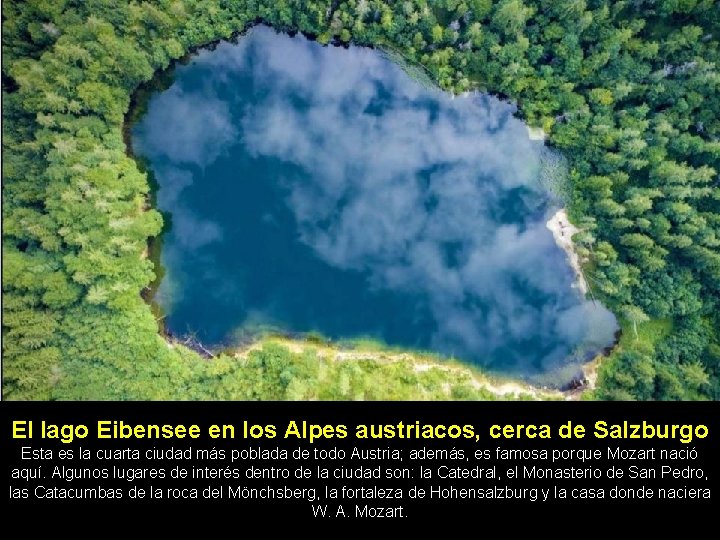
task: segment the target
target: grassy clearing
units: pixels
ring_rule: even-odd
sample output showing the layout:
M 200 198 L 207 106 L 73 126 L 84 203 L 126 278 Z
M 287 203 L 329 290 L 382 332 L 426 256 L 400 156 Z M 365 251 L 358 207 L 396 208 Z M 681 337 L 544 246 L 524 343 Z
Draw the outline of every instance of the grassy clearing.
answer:
M 642 350 L 650 350 L 662 339 L 671 333 L 673 326 L 672 319 L 658 319 L 648 321 L 637 325 L 637 338 L 635 335 L 632 322 L 625 320 L 620 320 L 620 324 L 622 329 L 622 334 L 616 350 L 640 348 Z

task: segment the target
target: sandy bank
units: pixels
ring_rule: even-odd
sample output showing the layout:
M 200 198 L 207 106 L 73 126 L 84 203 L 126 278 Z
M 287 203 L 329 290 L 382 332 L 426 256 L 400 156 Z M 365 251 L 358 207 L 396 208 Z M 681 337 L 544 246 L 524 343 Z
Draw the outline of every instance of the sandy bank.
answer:
M 547 135 L 544 130 L 540 127 L 533 127 L 526 125 L 528 133 L 529 139 L 535 141 L 546 141 Z
M 587 294 L 588 290 L 587 283 L 582 272 L 580 259 L 576 251 L 572 240 L 572 236 L 580 231 L 569 220 L 565 209 L 560 209 L 554 214 L 546 224 L 547 227 L 552 233 L 556 243 L 566 254 L 568 260 L 576 276 L 573 286 L 581 292 L 583 296 Z

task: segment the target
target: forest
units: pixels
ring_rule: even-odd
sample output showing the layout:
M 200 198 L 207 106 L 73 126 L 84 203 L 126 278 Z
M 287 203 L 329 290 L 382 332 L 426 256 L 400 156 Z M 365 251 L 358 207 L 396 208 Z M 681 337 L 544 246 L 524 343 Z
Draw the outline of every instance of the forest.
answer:
M 220 39 L 228 39 L 261 22 L 284 32 L 302 32 L 324 44 L 377 46 L 423 68 L 448 92 L 486 91 L 514 101 L 527 124 L 545 129 L 550 143 L 567 157 L 570 170 L 569 216 L 582 231 L 575 239 L 591 289 L 621 320 L 624 334 L 600 368 L 597 387 L 585 398 L 625 400 L 720 399 L 720 4 L 715 0 L 190 0 L 12 0 L 2 5 L 3 393 L 5 399 L 488 399 L 460 374 L 437 369 L 420 372 L 401 362 L 330 362 L 274 345 L 253 353 L 243 362 L 226 355 L 210 360 L 159 335 L 158 322 L 141 295 L 155 276 L 147 251 L 148 239 L 160 234 L 163 219 L 150 205 L 148 178 L 128 152 L 123 132 L 135 90 L 196 48 Z

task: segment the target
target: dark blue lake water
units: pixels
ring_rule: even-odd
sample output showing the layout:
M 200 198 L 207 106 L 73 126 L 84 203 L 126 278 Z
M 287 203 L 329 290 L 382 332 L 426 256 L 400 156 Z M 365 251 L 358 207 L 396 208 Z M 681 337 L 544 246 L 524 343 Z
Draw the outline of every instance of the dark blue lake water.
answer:
M 530 376 L 575 362 L 611 343 L 616 321 L 606 309 L 582 298 L 571 286 L 574 274 L 545 224 L 554 208 L 540 181 L 546 148 L 531 139 L 511 105 L 481 94 L 455 98 L 418 82 L 379 52 L 363 48 L 337 49 L 258 27 L 236 44 L 222 43 L 176 68 L 173 86 L 151 98 L 147 113 L 133 130 L 133 150 L 148 160 L 159 186 L 157 200 L 169 223 L 163 238 L 161 260 L 166 272 L 155 298 L 166 314 L 166 326 L 176 335 L 194 334 L 207 347 L 230 345 L 262 331 L 315 332 L 336 340 L 369 337 L 396 346 L 428 350 L 503 371 Z

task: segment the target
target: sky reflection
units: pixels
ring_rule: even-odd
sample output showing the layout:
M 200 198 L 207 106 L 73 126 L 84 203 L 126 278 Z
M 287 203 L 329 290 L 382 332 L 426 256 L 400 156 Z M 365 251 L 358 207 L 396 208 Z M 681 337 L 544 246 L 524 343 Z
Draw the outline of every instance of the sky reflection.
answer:
M 543 144 L 529 140 L 524 124 L 512 116 L 513 106 L 484 95 L 456 98 L 421 86 L 375 50 L 325 47 L 258 27 L 236 45 L 222 42 L 214 51 L 202 51 L 190 65 L 178 68 L 173 87 L 152 99 L 147 114 L 134 130 L 135 151 L 149 158 L 159 183 L 158 206 L 171 215 L 172 227 L 164 239 L 163 260 L 168 272 L 158 295 L 177 331 L 194 330 L 210 342 L 227 341 L 238 326 L 258 322 L 296 331 L 318 330 L 336 338 L 367 334 L 399 345 L 420 346 L 508 371 L 532 374 L 566 364 L 575 349 L 596 350 L 612 342 L 616 322 L 604 307 L 579 298 L 571 286 L 572 272 L 545 225 L 550 206 L 539 182 Z M 338 280 L 334 291 L 348 313 L 365 301 L 382 312 L 363 318 L 313 305 L 318 280 Z M 329 272 L 300 279 L 305 256 L 321 262 Z M 296 250 L 289 242 L 301 244 L 306 251 L 284 264 L 278 249 Z M 387 318 L 407 320 L 407 328 L 398 331 Z M 303 299 L 282 298 L 298 295 L 297 284 L 308 287 Z M 265 246 L 243 254 L 261 236 Z M 273 188 L 276 199 L 255 193 Z M 344 274 L 362 277 L 352 287 Z M 383 305 L 382 296 L 400 299 Z M 359 282 L 367 291 L 351 290 Z M 273 246 L 274 237 L 286 239 Z

